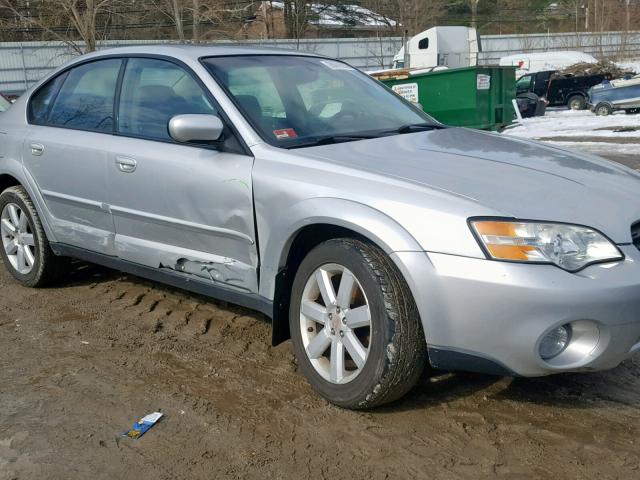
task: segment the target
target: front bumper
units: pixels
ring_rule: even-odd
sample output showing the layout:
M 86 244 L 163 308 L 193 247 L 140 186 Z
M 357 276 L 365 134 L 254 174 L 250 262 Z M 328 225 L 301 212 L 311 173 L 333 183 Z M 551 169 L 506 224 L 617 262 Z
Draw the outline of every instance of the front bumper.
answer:
M 458 361 L 460 369 L 514 374 L 524 376 L 540 376 L 560 372 L 611 369 L 640 349 L 640 251 L 631 245 L 621 247 L 626 259 L 616 263 L 593 265 L 573 275 L 552 265 L 531 265 L 501 262 L 436 253 L 398 252 L 393 254 L 401 265 L 418 304 L 434 367 L 456 368 L 450 363 Z M 540 339 L 551 329 L 568 323 L 590 334 L 582 337 L 583 342 L 574 344 L 572 354 L 545 361 L 537 354 Z

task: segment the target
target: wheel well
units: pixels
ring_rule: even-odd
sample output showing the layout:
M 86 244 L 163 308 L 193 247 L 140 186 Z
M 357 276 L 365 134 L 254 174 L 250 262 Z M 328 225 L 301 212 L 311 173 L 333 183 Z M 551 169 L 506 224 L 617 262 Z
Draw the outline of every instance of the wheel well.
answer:
M 284 267 L 276 274 L 272 326 L 272 345 L 278 345 L 290 338 L 289 321 L 289 309 L 291 290 L 295 275 L 302 261 L 311 250 L 325 241 L 336 238 L 357 238 L 371 241 L 351 229 L 328 224 L 316 224 L 305 227 L 298 232 L 293 240 L 289 249 Z
M 10 187 L 20 185 L 20 183 L 17 179 L 10 175 L 6 174 L 0 174 L 0 193 Z

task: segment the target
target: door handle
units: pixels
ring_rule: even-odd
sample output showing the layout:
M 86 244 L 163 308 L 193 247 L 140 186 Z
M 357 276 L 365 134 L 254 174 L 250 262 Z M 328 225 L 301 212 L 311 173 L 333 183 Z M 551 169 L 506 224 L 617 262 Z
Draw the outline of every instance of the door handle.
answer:
M 41 144 L 36 143 L 32 143 L 30 144 L 31 154 L 35 156 L 39 156 L 43 155 L 45 149 L 43 145 Z
M 137 166 L 136 160 L 131 158 L 122 156 L 118 156 L 116 159 L 116 164 L 119 170 L 124 173 L 132 173 L 136 170 Z

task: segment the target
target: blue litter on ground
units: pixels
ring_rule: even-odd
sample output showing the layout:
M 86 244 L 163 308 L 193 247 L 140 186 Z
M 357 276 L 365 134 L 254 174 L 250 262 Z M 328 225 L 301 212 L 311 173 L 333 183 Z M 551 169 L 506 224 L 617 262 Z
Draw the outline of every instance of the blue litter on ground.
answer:
M 155 412 L 145 416 L 137 422 L 133 424 L 132 428 L 127 431 L 122 433 L 122 436 L 127 437 L 134 439 L 137 439 L 141 437 L 151 428 L 158 422 L 163 415 L 164 414 L 159 412 Z

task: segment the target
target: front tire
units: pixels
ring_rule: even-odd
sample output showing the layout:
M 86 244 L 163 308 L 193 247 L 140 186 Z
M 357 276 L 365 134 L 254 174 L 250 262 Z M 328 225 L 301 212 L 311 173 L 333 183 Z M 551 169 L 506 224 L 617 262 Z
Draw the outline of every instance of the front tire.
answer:
M 418 380 L 427 362 L 426 342 L 416 305 L 406 283 L 397 268 L 385 253 L 373 245 L 360 240 L 344 238 L 330 240 L 314 248 L 301 263 L 293 283 L 290 311 L 290 328 L 294 351 L 301 370 L 315 390 L 329 401 L 344 408 L 357 409 L 371 408 L 398 399 L 410 390 Z
M 612 114 L 613 113 L 613 109 L 610 104 L 605 103 L 601 103 L 597 105 L 596 104 L 595 111 L 596 115 L 601 116 L 607 116 Z
M 9 273 L 21 284 L 28 287 L 42 287 L 51 283 L 64 267 L 64 259 L 56 256 L 52 251 L 36 210 L 29 196 L 22 186 L 13 186 L 0 193 L 0 256 Z

